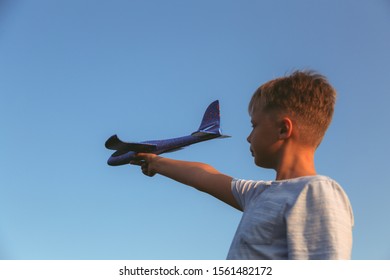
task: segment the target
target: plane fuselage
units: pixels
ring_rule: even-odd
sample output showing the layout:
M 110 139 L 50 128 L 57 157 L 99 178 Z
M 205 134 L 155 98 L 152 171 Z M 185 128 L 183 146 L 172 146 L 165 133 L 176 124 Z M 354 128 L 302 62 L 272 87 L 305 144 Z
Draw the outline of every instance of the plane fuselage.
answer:
M 221 136 L 220 134 L 206 134 L 201 136 L 191 135 L 175 138 L 163 140 L 158 140 L 144 141 L 139 143 L 146 144 L 153 144 L 157 146 L 157 150 L 152 153 L 155 154 L 159 154 L 176 150 L 193 144 L 212 139 L 217 138 Z M 108 163 L 109 165 L 114 166 L 129 164 L 136 156 L 137 152 L 130 151 L 126 153 L 118 156 L 113 156 L 109 158 Z

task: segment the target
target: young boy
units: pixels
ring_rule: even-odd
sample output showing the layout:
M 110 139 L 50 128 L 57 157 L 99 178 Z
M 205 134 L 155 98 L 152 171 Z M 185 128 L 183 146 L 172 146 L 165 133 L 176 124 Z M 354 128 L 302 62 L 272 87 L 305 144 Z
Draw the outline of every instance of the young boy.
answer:
M 269 81 L 260 87 L 254 94 L 249 105 L 249 109 L 253 130 L 247 138 L 255 164 L 264 168 L 273 168 L 276 172 L 276 181 L 252 181 L 235 179 L 219 172 L 211 166 L 201 163 L 181 161 L 164 158 L 153 154 L 140 153 L 132 164 L 141 165 L 144 175 L 153 176 L 157 173 L 163 175 L 207 193 L 242 211 L 243 215 L 231 245 L 227 258 L 232 259 L 349 259 L 351 255 L 352 241 L 353 213 L 348 198 L 338 183 L 328 177 L 317 175 L 314 164 L 314 155 L 331 121 L 336 97 L 336 92 L 324 77 L 311 71 L 297 71 L 288 76 Z

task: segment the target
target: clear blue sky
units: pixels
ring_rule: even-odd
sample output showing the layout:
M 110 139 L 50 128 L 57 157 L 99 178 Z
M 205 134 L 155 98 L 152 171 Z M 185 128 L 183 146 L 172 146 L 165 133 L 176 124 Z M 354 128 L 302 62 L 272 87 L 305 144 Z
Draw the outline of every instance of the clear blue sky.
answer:
M 240 218 L 239 212 L 202 193 L 159 176 L 152 178 L 144 177 L 136 166 L 110 167 L 105 164 L 111 152 L 104 148 L 105 139 L 115 133 L 128 142 L 183 136 L 196 130 L 207 105 L 215 99 L 220 99 L 223 131 L 233 137 L 199 144 L 169 155 L 173 158 L 210 163 L 220 171 L 239 178 L 273 180 L 275 173 L 254 166 L 246 138 L 251 129 L 247 109 L 248 102 L 255 89 L 264 82 L 295 69 L 309 68 L 317 70 L 327 76 L 339 93 L 334 120 L 317 154 L 316 165 L 319 173 L 333 177 L 344 187 L 353 205 L 355 218 L 353 259 L 390 259 L 390 184 L 386 178 L 390 173 L 389 163 L 390 77 L 390 2 L 386 0 L 259 1 L 219 0 L 176 1 L 106 0 L 2 0 L 0 4 L 0 180 L 0 259 L 224 259 Z

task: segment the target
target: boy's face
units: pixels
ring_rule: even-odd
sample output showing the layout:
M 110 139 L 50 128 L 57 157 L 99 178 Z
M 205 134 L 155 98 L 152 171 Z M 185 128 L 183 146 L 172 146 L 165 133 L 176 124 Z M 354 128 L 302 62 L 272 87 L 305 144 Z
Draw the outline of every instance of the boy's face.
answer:
M 278 124 L 278 117 L 276 113 L 270 112 L 266 112 L 262 109 L 257 109 L 251 114 L 252 131 L 246 140 L 250 143 L 250 149 L 254 158 L 255 164 L 261 167 L 266 168 L 271 168 L 276 169 L 278 157 L 277 154 L 282 143 L 280 139 L 279 134 L 280 130 Z

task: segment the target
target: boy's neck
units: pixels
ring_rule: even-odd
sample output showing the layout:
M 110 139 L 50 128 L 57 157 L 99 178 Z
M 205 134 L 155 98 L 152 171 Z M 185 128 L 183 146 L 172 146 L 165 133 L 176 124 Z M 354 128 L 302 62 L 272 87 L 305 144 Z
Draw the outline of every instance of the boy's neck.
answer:
M 314 160 L 314 154 L 315 150 L 311 149 L 307 149 L 301 148 L 300 149 L 294 148 L 294 150 L 288 149 L 284 149 L 281 153 L 280 159 L 278 165 L 275 169 L 276 171 L 276 180 L 283 180 L 295 178 L 299 177 L 316 175 Z

